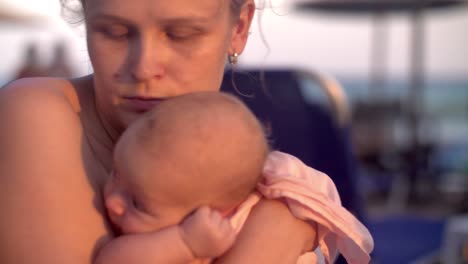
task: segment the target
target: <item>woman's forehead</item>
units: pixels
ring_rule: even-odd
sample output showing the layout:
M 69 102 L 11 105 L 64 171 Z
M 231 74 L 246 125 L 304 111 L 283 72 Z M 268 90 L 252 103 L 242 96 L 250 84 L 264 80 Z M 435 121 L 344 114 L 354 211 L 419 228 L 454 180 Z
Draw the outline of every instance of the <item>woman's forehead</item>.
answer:
M 209 19 L 217 17 L 224 14 L 223 11 L 228 10 L 229 5 L 227 4 L 229 0 L 144 0 L 86 0 L 86 4 L 85 13 L 87 17 L 93 16 L 112 15 L 131 18 L 143 18 L 162 19 L 189 18 Z

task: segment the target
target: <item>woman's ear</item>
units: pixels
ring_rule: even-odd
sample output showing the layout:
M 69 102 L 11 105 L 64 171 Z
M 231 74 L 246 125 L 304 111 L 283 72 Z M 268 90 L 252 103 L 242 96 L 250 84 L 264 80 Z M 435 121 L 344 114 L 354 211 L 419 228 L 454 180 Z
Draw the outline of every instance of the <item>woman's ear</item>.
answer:
M 230 55 L 236 53 L 241 54 L 245 47 L 249 34 L 251 24 L 255 11 L 255 5 L 254 0 L 247 0 L 242 7 L 238 18 L 234 21 L 234 25 L 231 38 L 231 44 L 228 51 Z

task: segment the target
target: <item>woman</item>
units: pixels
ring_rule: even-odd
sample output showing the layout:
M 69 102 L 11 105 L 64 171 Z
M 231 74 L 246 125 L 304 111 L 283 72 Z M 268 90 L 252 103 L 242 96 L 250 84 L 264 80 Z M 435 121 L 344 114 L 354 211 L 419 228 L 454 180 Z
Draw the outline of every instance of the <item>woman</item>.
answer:
M 226 56 L 234 58 L 243 51 L 255 8 L 254 0 L 82 0 L 87 31 L 87 41 L 94 74 L 76 80 L 54 79 L 26 79 L 15 82 L 0 91 L 0 119 L 3 125 L 0 137 L 0 201 L 2 212 L 0 219 L 0 264 L 23 263 L 90 263 L 97 252 L 113 235 L 103 209 L 102 194 L 103 185 L 112 166 L 112 152 L 114 144 L 126 127 L 143 113 L 165 98 L 192 92 L 219 89 Z M 313 248 L 315 232 L 308 224 L 294 218 L 284 205 L 275 201 L 264 201 L 255 207 L 235 245 L 218 263 L 294 263 L 302 251 Z

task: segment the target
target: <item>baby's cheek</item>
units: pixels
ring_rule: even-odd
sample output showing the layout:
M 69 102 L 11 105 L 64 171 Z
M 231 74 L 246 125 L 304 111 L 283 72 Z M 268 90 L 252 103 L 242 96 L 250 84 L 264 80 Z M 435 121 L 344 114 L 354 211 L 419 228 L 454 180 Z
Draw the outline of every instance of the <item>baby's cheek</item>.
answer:
M 149 222 L 137 217 L 131 216 L 130 215 L 126 217 L 120 222 L 120 229 L 122 230 L 123 234 L 130 234 L 145 233 L 150 232 L 158 230 L 157 229 L 154 225 Z
M 140 233 L 144 232 L 144 228 L 140 225 L 139 224 L 134 222 L 135 221 L 123 221 L 119 226 L 122 231 L 123 234 L 131 234 Z

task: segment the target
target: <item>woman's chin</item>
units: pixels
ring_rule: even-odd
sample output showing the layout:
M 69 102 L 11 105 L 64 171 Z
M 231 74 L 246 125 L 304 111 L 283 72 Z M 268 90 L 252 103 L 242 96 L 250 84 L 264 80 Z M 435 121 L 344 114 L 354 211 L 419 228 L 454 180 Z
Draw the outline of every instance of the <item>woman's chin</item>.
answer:
M 122 128 L 122 132 L 124 130 L 143 115 L 146 113 L 144 111 L 140 112 L 132 111 L 125 111 L 125 112 L 121 114 L 120 121 L 121 119 L 121 123 L 120 127 Z

